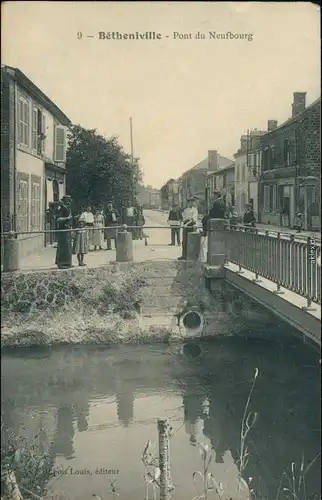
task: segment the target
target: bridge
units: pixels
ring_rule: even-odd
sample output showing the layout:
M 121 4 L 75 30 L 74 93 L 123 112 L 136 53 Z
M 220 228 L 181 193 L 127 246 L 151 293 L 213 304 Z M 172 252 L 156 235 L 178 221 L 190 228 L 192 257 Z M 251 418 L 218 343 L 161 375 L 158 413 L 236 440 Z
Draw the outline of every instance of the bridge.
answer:
M 177 261 L 182 252 L 180 246 L 170 246 L 170 231 L 166 221 L 168 215 L 162 212 L 149 210 L 145 212 L 146 222 L 143 239 L 131 242 L 131 248 L 129 262 L 117 262 L 116 250 L 90 252 L 85 256 L 86 268 L 74 268 L 70 270 L 57 270 L 55 263 L 55 249 L 52 245 L 39 252 L 17 260 L 15 266 L 10 268 L 10 253 L 12 238 L 5 243 L 4 268 L 2 288 L 4 306 L 16 314 L 42 312 L 42 319 L 47 309 L 52 313 L 51 305 L 66 307 L 74 300 L 71 282 L 74 283 L 74 296 L 79 293 L 74 282 L 87 276 L 88 282 L 84 295 L 91 290 L 92 295 L 117 276 L 124 283 L 134 276 L 144 278 L 145 284 L 138 293 L 136 322 L 126 326 L 137 332 L 156 332 L 159 328 L 177 336 L 194 337 L 218 334 L 233 334 L 238 331 L 246 315 L 262 327 L 272 314 L 292 326 L 304 338 L 320 348 L 321 342 L 320 325 L 321 321 L 320 240 L 316 235 L 305 235 L 260 228 L 229 227 L 226 220 L 210 220 L 208 239 L 204 239 L 196 232 L 189 236 L 190 255 L 187 261 Z M 16 248 L 23 238 L 34 236 L 39 233 L 13 235 Z

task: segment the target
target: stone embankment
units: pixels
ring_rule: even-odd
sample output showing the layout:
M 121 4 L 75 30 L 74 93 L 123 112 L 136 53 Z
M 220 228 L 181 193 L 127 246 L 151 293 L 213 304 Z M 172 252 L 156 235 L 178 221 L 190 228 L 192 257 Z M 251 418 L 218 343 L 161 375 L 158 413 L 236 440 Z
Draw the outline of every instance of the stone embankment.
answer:
M 67 270 L 53 270 L 38 272 L 22 272 L 2 275 L 1 294 L 2 347 L 13 347 L 39 345 L 66 344 L 168 342 L 195 336 L 228 335 L 239 334 L 249 322 L 256 323 L 259 319 L 263 322 L 263 312 L 255 305 L 240 299 L 231 290 L 215 295 L 211 294 L 206 290 L 201 268 L 199 264 L 169 260 L 140 263 L 113 264 L 97 268 L 78 268 Z M 203 321 L 199 328 L 189 329 L 184 327 L 180 319 L 189 309 L 197 311 Z

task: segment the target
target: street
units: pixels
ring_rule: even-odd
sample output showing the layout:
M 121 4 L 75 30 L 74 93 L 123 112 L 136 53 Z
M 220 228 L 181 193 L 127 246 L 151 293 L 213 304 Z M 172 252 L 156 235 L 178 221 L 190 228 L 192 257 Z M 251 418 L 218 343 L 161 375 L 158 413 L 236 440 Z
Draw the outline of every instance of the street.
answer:
M 161 229 L 144 229 L 144 235 L 147 235 L 147 247 L 144 240 L 137 240 L 133 241 L 134 256 L 134 262 L 140 262 L 154 260 L 168 260 L 177 259 L 181 254 L 181 246 L 169 246 L 170 240 L 170 229 L 167 223 L 168 213 L 164 211 L 150 210 L 144 210 L 146 226 L 159 226 Z M 52 247 L 48 247 L 43 249 L 40 253 L 29 255 L 21 260 L 20 266 L 21 270 L 51 269 L 56 269 L 55 260 L 56 248 Z M 108 251 L 104 250 L 100 251 L 90 251 L 85 257 L 85 264 L 90 268 L 103 266 L 116 260 L 116 252 L 113 244 L 113 249 Z M 298 234 L 293 230 L 283 230 L 282 238 L 289 239 L 289 235 L 294 234 L 296 241 L 304 241 L 308 235 L 315 237 L 318 244 L 320 243 L 320 233 L 302 233 Z M 271 237 L 276 237 L 280 228 L 275 228 L 271 226 L 258 225 L 257 228 L 262 235 L 268 230 Z M 77 266 L 77 258 L 73 255 L 73 265 Z
M 144 240 L 137 240 L 133 241 L 134 253 L 133 257 L 135 262 L 140 262 L 159 259 L 168 260 L 177 259 L 181 254 L 181 246 L 169 246 L 170 240 L 170 229 L 167 225 L 167 213 L 151 210 L 145 210 L 144 213 L 146 222 L 146 226 L 160 226 L 160 229 L 146 229 L 143 233 L 147 235 L 147 247 Z M 21 270 L 29 270 L 56 269 L 55 260 L 56 248 L 51 247 L 47 247 L 37 254 L 32 254 L 22 259 L 20 263 Z M 116 252 L 113 245 L 113 250 L 92 251 L 85 255 L 84 263 L 91 268 L 103 266 L 116 260 Z M 73 265 L 77 266 L 76 254 L 73 258 Z

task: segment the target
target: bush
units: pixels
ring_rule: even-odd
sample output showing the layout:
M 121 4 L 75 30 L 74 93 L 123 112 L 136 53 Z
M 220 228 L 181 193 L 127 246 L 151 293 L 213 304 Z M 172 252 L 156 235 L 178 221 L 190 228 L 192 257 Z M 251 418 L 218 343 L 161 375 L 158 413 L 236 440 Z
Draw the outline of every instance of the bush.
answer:
M 14 472 L 19 487 L 23 496 L 29 498 L 31 493 L 40 497 L 47 494 L 46 485 L 50 478 L 54 476 L 54 464 L 52 452 L 52 443 L 47 443 L 47 452 L 44 446 L 40 444 L 40 438 L 44 439 L 44 431 L 40 430 L 39 434 L 34 437 L 31 444 L 22 436 L 16 436 L 11 429 L 6 429 L 1 422 L 1 473 L 8 471 Z

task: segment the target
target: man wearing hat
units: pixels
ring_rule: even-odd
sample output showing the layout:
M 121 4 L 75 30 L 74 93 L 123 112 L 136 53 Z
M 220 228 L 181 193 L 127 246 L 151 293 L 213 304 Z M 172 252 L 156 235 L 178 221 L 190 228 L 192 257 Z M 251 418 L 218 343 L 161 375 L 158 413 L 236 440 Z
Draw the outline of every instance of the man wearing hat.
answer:
M 111 250 L 112 249 L 111 242 L 113 238 L 115 245 L 115 249 L 116 247 L 116 243 L 117 231 L 116 227 L 114 230 L 113 226 L 118 226 L 120 221 L 120 217 L 117 211 L 114 207 L 112 201 L 109 201 L 107 205 L 107 209 L 105 215 L 105 225 L 108 229 L 105 230 L 105 236 L 107 243 L 107 250 Z
M 72 225 L 71 198 L 69 195 L 65 195 L 59 203 L 59 207 L 57 213 L 56 225 L 57 231 L 57 243 L 56 260 L 55 262 L 59 269 L 67 269 L 72 267 L 72 242 L 71 231 Z M 67 230 L 69 231 L 62 231 Z
M 216 190 L 213 194 L 214 198 L 214 200 L 213 205 L 208 214 L 205 215 L 202 220 L 203 232 L 204 236 L 206 236 L 208 228 L 208 220 L 211 219 L 224 219 L 225 217 L 226 210 L 226 206 L 221 192 Z
M 182 214 L 183 224 L 183 231 L 182 252 L 182 256 L 178 260 L 186 260 L 187 256 L 187 248 L 188 234 L 193 231 L 193 229 L 197 222 L 198 218 L 198 211 L 195 205 L 195 198 L 191 197 L 187 199 L 188 207 L 184 210 Z

